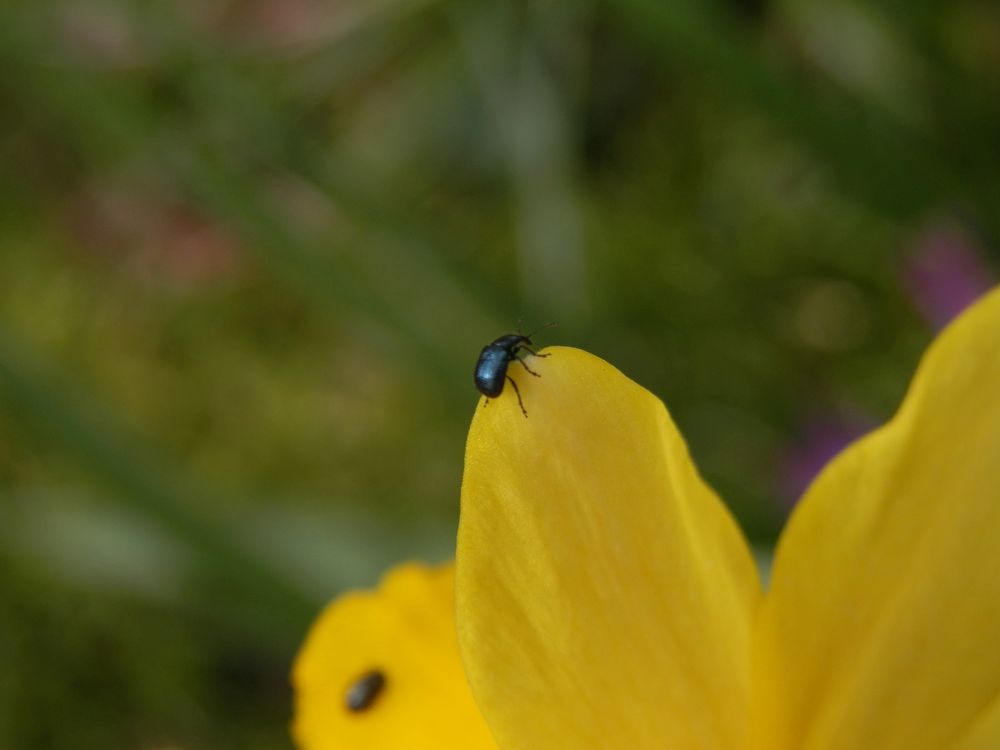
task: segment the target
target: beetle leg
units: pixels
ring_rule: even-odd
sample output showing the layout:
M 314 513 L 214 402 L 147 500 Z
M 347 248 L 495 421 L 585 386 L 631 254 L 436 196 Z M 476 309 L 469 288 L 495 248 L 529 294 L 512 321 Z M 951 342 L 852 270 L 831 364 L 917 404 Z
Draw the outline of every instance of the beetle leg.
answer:
M 523 366 L 525 370 L 534 376 L 540 377 L 540 374 L 532 370 L 526 363 L 522 358 L 516 357 L 517 361 Z
M 518 401 L 520 407 L 523 414 L 527 418 L 527 413 L 524 407 L 518 387 L 515 381 L 508 374 L 506 377 L 513 387 L 515 391 Z
M 542 354 L 539 353 L 529 346 L 521 343 L 520 347 L 527 350 L 529 352 L 534 356 L 544 358 L 550 356 L 550 353 Z

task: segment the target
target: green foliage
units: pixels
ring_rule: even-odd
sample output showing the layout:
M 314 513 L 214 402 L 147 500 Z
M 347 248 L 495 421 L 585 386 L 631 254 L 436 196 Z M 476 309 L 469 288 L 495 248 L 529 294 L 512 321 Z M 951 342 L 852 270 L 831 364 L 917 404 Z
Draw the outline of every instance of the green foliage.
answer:
M 875 424 L 891 413 L 932 330 L 917 313 L 926 302 L 902 281 L 913 254 L 934 230 L 989 262 L 1000 237 L 1000 62 L 995 43 L 1000 17 L 989 3 L 658 2 L 312 2 L 190 3 L 49 0 L 2 4 L 0 32 L 0 505 L 0 745 L 20 748 L 149 747 L 269 748 L 287 746 L 287 667 L 310 619 L 324 601 L 347 586 L 369 585 L 386 565 L 409 556 L 440 559 L 451 555 L 465 429 L 476 401 L 470 372 L 480 345 L 524 320 L 559 322 L 543 340 L 590 348 L 665 398 L 691 443 L 695 458 L 761 547 L 772 543 L 787 511 L 788 454 L 813 419 Z

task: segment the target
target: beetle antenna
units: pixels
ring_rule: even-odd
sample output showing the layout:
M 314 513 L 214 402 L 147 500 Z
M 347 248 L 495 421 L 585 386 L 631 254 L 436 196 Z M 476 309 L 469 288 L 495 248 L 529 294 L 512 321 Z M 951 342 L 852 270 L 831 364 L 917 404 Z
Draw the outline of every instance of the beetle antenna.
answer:
M 543 330 L 551 327 L 555 327 L 558 325 L 554 322 L 548 322 L 538 328 L 527 335 L 528 339 L 532 337 Z M 519 332 L 520 330 L 520 323 L 519 325 Z

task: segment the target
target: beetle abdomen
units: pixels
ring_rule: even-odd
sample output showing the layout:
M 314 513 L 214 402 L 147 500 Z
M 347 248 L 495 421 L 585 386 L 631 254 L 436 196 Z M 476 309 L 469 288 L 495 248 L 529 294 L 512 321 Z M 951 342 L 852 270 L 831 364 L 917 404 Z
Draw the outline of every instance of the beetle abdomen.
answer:
M 487 397 L 496 397 L 500 395 L 504 386 L 510 355 L 505 349 L 494 345 L 490 345 L 483 348 L 476 365 L 474 379 L 477 390 Z

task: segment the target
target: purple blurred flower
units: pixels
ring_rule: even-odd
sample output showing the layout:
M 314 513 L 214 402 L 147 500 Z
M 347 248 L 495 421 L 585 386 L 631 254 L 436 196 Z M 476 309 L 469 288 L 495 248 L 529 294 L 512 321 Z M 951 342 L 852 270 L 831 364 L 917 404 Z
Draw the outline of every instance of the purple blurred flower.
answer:
M 826 464 L 844 448 L 872 428 L 874 422 L 859 415 L 825 415 L 815 417 L 806 421 L 797 440 L 787 448 L 779 460 L 778 475 L 780 493 L 789 505 L 796 503 L 812 481 Z
M 973 236 L 956 223 L 939 222 L 928 227 L 916 239 L 901 270 L 902 281 L 914 303 L 935 330 L 941 329 L 954 317 L 995 284 L 995 277 L 984 261 L 981 247 Z

